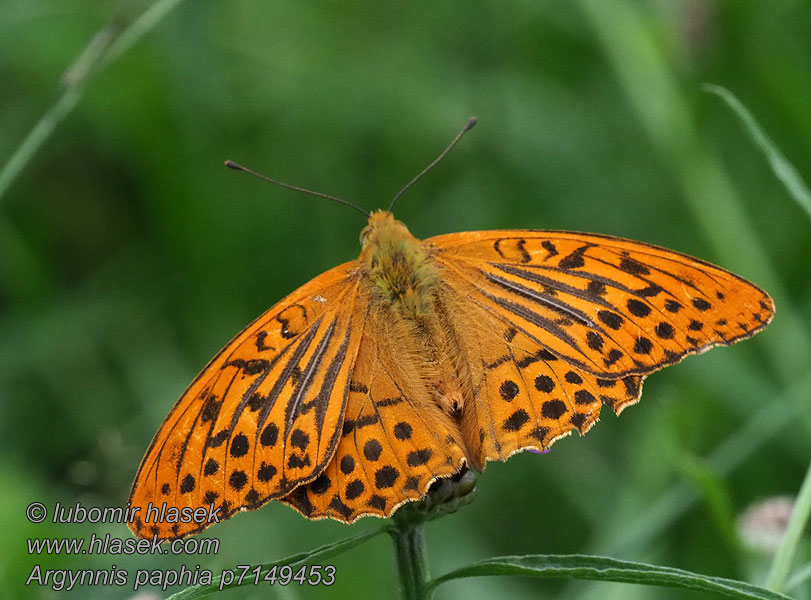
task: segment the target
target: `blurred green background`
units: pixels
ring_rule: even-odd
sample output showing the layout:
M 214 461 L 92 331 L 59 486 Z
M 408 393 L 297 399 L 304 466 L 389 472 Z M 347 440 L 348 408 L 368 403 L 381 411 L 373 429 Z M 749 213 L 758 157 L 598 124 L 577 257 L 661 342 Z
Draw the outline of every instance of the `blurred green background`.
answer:
M 757 338 L 656 373 L 646 382 L 643 402 L 616 419 L 609 410 L 586 438 L 566 437 L 546 456 L 524 453 L 486 469 L 475 503 L 426 527 L 432 574 L 494 555 L 534 553 L 598 553 L 761 583 L 771 557 L 744 547 L 736 523 L 745 508 L 773 495 L 796 494 L 811 453 L 811 278 L 811 227 L 730 110 L 700 87 L 704 81 L 724 85 L 740 97 L 807 180 L 811 167 L 811 3 L 611 0 L 411 3 L 210 1 L 179 2 L 120 58 L 90 80 L 77 103 L 0 199 L 0 532 L 0 586 L 5 597 L 47 598 L 58 594 L 24 583 L 36 562 L 45 568 L 129 570 L 201 565 L 214 571 L 276 559 L 380 525 L 371 517 L 349 527 L 333 522 L 310 522 L 276 502 L 207 531 L 221 542 L 217 556 L 28 556 L 26 537 L 129 536 L 123 525 L 28 524 L 24 510 L 30 502 L 116 506 L 124 503 L 139 461 L 163 418 L 190 380 L 233 334 L 284 295 L 328 268 L 357 256 L 361 217 L 340 205 L 265 185 L 222 167 L 223 159 L 234 159 L 284 181 L 340 196 L 368 208 L 384 207 L 401 186 L 433 159 L 472 114 L 480 122 L 451 155 L 400 200 L 395 213 L 418 236 L 491 228 L 573 229 L 617 235 L 670 247 L 720 264 L 768 289 L 777 303 L 776 321 Z M 64 73 L 97 35 L 115 37 L 151 3 L 47 0 L 4 0 L 0 17 L 0 165 L 65 91 Z M 630 585 L 482 578 L 445 584 L 436 598 L 701 598 L 700 594 Z M 331 561 L 339 569 L 334 587 L 274 589 L 279 598 L 392 597 L 397 582 L 390 540 L 382 536 Z M 76 597 L 134 598 L 131 586 L 75 590 Z M 225 598 L 267 598 L 271 593 L 243 587 Z

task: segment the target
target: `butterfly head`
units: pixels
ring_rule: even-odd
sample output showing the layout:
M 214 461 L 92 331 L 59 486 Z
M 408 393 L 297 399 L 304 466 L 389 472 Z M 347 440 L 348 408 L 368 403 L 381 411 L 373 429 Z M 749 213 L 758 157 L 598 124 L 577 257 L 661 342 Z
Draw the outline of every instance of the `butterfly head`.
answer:
M 390 212 L 381 210 L 371 214 L 368 224 L 363 230 L 360 237 L 362 249 L 359 261 L 371 284 L 373 294 L 378 300 L 395 306 L 405 318 L 413 319 L 426 314 L 431 311 L 433 291 L 438 281 L 438 275 L 423 244 L 411 234 L 404 224 L 396 220 Z

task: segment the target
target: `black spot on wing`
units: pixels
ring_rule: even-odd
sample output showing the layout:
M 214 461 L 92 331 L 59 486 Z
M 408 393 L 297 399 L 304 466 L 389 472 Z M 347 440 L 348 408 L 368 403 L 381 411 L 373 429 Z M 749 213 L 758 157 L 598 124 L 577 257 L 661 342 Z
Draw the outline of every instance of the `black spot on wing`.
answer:
M 324 495 L 331 486 L 331 480 L 325 473 L 321 473 L 314 481 L 310 483 L 310 491 L 316 495 Z
M 386 465 L 375 472 L 375 484 L 378 489 L 384 489 L 392 487 L 400 475 L 399 471 L 394 467 L 390 465 Z
M 378 423 L 379 419 L 378 414 L 370 414 L 368 415 L 362 415 L 355 421 L 354 426 L 358 429 L 371 425 Z
M 255 343 L 256 348 L 259 352 L 270 351 L 274 351 L 275 349 L 274 347 L 268 346 L 265 343 L 268 333 L 267 331 L 260 331 L 256 334 Z
M 693 298 L 692 303 L 694 307 L 698 310 L 703 312 L 708 310 L 712 307 L 711 303 L 706 300 L 702 298 Z
M 251 359 L 247 360 L 241 359 L 233 359 L 223 364 L 222 369 L 229 367 L 234 367 L 241 370 L 245 375 L 255 375 L 261 373 L 267 373 L 271 367 L 270 361 L 263 359 Z
M 393 406 L 402 403 L 405 399 L 401 396 L 399 397 L 389 398 L 377 401 L 373 401 L 376 407 L 381 408 Z
M 529 421 L 529 414 L 523 409 L 519 409 L 510 415 L 505 421 L 502 428 L 507 431 L 517 431 Z
M 342 502 L 336 493 L 331 500 L 328 506 L 329 508 L 339 514 L 345 519 L 349 519 L 353 513 L 352 509 Z
M 559 260 L 558 267 L 566 270 L 579 268 L 584 266 L 585 264 L 583 257 L 585 251 L 593 245 L 587 244 L 578 248 L 566 256 Z
M 600 310 L 597 314 L 599 320 L 605 324 L 605 325 L 614 330 L 618 330 L 622 326 L 624 319 L 618 314 L 610 311 L 604 310 Z
M 411 452 L 407 455 L 407 463 L 409 467 L 414 467 L 426 464 L 429 460 L 432 455 L 432 451 L 429 447 L 415 451 Z
M 621 270 L 634 275 L 647 275 L 651 273 L 647 266 L 629 257 L 623 257 L 619 266 Z
M 191 474 L 187 474 L 182 481 L 180 487 L 180 493 L 184 494 L 192 492 L 196 486 L 196 480 Z
M 661 322 L 655 326 L 655 332 L 658 337 L 662 339 L 671 339 L 674 337 L 675 333 L 673 326 L 666 322 Z
M 519 392 L 519 388 L 517 384 L 513 381 L 509 380 L 502 381 L 499 391 L 502 398 L 506 401 L 511 401 L 517 396 Z
M 628 300 L 627 305 L 628 310 L 635 316 L 642 318 L 647 317 L 651 312 L 650 306 L 646 303 L 633 298 Z
M 404 421 L 397 423 L 394 427 L 394 434 L 397 439 L 403 441 L 408 439 L 411 437 L 413 430 L 410 424 Z
M 542 415 L 546 418 L 556 420 L 568 411 L 566 405 L 563 401 L 556 399 L 543 402 L 541 409 Z
M 520 239 L 517 243 L 517 248 L 521 254 L 521 262 L 527 263 L 531 261 L 531 257 L 525 248 L 526 243 L 526 239 Z
M 266 482 L 270 481 L 277 472 L 276 466 L 263 462 L 257 472 L 257 479 L 262 482 Z
M 606 292 L 606 287 L 604 282 L 597 280 L 589 280 L 586 291 L 590 295 L 596 297 L 603 296 Z
M 205 464 L 204 469 L 204 476 L 209 476 L 215 474 L 219 469 L 219 463 L 213 458 L 209 458 Z
M 217 419 L 221 405 L 221 401 L 219 403 L 214 395 L 209 395 L 206 399 L 200 414 L 200 420 L 202 423 L 211 422 Z
M 559 253 L 554 243 L 549 240 L 544 240 L 542 243 L 542 247 L 547 250 L 548 254 L 546 258 L 550 258 L 555 256 Z
M 364 457 L 371 462 L 376 462 L 379 458 L 382 452 L 382 446 L 378 440 L 374 439 L 369 439 L 365 444 L 363 449 Z
M 250 448 L 249 439 L 243 434 L 237 434 L 231 441 L 230 453 L 232 457 L 237 458 L 241 457 L 247 454 Z

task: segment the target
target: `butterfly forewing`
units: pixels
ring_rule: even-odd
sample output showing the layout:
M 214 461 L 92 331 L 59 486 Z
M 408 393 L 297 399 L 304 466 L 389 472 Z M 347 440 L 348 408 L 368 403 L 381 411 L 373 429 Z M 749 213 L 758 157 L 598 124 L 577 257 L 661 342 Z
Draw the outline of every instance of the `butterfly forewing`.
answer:
M 246 328 L 209 363 L 176 404 L 157 433 L 141 465 L 130 496 L 130 505 L 139 509 L 138 518 L 130 525 L 137 535 L 176 538 L 202 530 L 210 523 L 182 523 L 148 513 L 149 506 L 198 509 L 216 505 L 220 521 L 238 510 L 257 508 L 271 498 L 288 494 L 293 488 L 318 476 L 332 457 L 339 437 L 351 370 L 362 336 L 368 297 L 360 294 L 353 263 L 347 263 L 326 272 L 278 303 Z
M 566 362 L 596 375 L 614 377 L 648 373 L 714 345 L 732 343 L 760 331 L 771 319 L 774 309 L 771 298 L 758 287 L 716 266 L 670 250 L 608 236 L 557 231 L 490 231 L 443 235 L 425 241 L 432 246 L 450 281 L 467 281 L 477 301 L 506 316 L 521 331 Z

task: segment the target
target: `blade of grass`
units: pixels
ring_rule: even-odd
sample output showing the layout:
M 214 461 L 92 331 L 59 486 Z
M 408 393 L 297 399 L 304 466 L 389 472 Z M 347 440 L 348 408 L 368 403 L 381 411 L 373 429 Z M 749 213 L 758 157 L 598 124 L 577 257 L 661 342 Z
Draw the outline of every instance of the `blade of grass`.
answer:
M 5 163 L 0 171 L 0 202 L 5 195 L 12 183 L 50 136 L 56 127 L 73 109 L 82 97 L 90 81 L 126 52 L 140 39 L 162 20 L 164 16 L 183 0 L 157 0 L 113 41 L 108 44 L 99 44 L 98 33 L 74 62 L 74 66 L 80 63 L 81 69 L 75 70 L 72 66 L 68 71 L 72 76 L 65 78 L 66 86 L 63 93 L 57 100 L 43 115 Z
M 793 560 L 804 532 L 811 516 L 811 463 L 809 466 L 797 497 L 789 522 L 771 566 L 765 585 L 772 590 L 779 591 L 784 589 Z
M 701 87 L 707 92 L 719 97 L 734 111 L 752 138 L 755 144 L 765 155 L 777 179 L 782 182 L 789 194 L 806 213 L 811 217 L 811 192 L 797 170 L 786 158 L 777 146 L 763 130 L 752 114 L 731 91 L 721 86 L 712 84 L 705 84 Z
M 811 579 L 811 563 L 807 563 L 798 569 L 796 573 L 790 578 L 784 587 L 786 591 L 794 590 L 807 581 Z
M 743 464 L 764 445 L 788 425 L 807 414 L 807 400 L 811 393 L 811 375 L 808 375 L 749 418 L 743 426 L 723 440 L 709 456 L 705 462 L 720 475 L 726 475 Z M 671 524 L 694 505 L 698 498 L 698 490 L 680 482 L 668 490 L 634 520 L 635 525 L 630 528 L 625 527 L 619 532 L 609 532 L 594 545 L 597 552 L 615 555 L 636 552 L 654 540 Z
M 621 560 L 606 557 L 583 555 L 527 555 L 491 558 L 450 572 L 429 582 L 430 588 L 454 579 L 483 576 L 522 576 L 542 578 L 584 579 L 682 588 L 710 592 L 733 598 L 767 600 L 791 600 L 788 596 L 743 582 L 700 574 L 673 568 Z
M 580 0 L 579 5 L 592 26 L 612 69 L 650 140 L 652 148 L 661 154 L 664 162 L 673 166 L 673 177 L 682 184 L 686 205 L 722 263 L 734 267 L 745 264 L 745 275 L 752 277 L 767 289 L 777 300 L 779 316 L 762 339 L 773 371 L 794 400 L 797 392 L 808 392 L 807 365 L 811 359 L 811 347 L 808 323 L 791 304 L 761 242 L 757 229 L 742 209 L 731 179 L 718 159 L 702 140 L 677 76 L 654 34 L 660 28 L 654 25 L 656 7 L 623 0 Z M 604 537 L 598 547 L 622 548 L 636 553 L 696 501 L 695 492 L 683 485 L 673 487 L 641 518 L 635 518 L 633 522 L 640 525 L 631 532 L 615 528 L 614 533 Z M 775 420 L 768 435 L 753 419 L 746 425 L 745 430 L 758 433 L 757 439 L 762 443 L 782 427 L 787 427 L 792 420 L 780 418 Z M 727 441 L 743 452 L 729 461 L 730 468 L 739 464 L 754 451 L 742 435 L 735 434 Z M 780 413 L 797 415 L 793 401 L 791 409 Z M 781 400 L 775 399 L 771 405 L 776 406 Z
M 744 211 L 731 179 L 718 158 L 702 139 L 675 71 L 670 65 L 661 43 L 655 34 L 660 28 L 657 24 L 654 4 L 633 2 L 626 0 L 580 0 L 579 6 L 591 25 L 612 69 L 651 142 L 652 149 L 660 153 L 665 164 L 672 165 L 673 177 L 681 184 L 685 204 L 721 263 L 734 269 L 745 266 L 745 275 L 754 279 L 776 299 L 780 316 L 770 327 L 762 342 L 767 348 L 771 366 L 784 384 L 789 384 L 811 364 L 811 336 L 807 321 L 785 299 L 789 297 L 769 260 L 756 226 Z
M 390 526 L 386 525 L 343 540 L 322 546 L 314 550 L 298 553 L 276 561 L 260 565 L 263 574 L 274 566 L 288 565 L 293 568 L 311 562 L 322 561 L 359 545 L 378 535 L 389 531 Z M 253 585 L 255 580 L 253 577 L 247 577 L 236 582 L 221 586 L 221 575 L 213 578 L 211 585 L 199 585 L 189 587 L 170 596 L 167 600 L 193 600 L 226 589 L 231 589 L 243 586 Z

